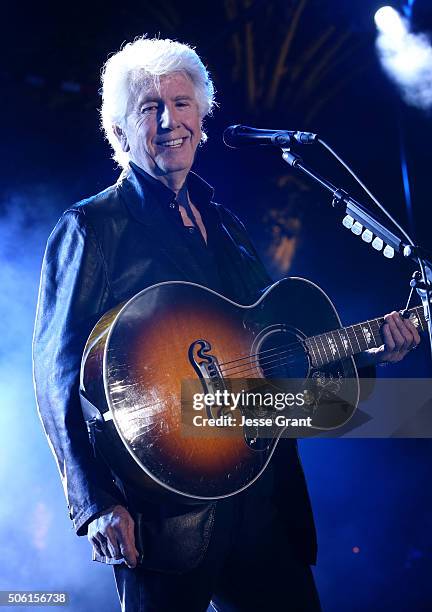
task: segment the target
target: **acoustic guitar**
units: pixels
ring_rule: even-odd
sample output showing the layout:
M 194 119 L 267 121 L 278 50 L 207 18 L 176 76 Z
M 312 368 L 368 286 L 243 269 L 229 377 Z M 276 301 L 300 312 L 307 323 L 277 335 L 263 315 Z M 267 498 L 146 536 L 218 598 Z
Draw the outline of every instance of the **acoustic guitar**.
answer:
M 204 394 L 228 388 L 231 381 L 259 381 L 278 389 L 281 381 L 296 381 L 296 390 L 312 389 L 312 395 L 292 414 L 307 418 L 312 429 L 328 429 L 341 426 L 352 417 L 359 399 L 359 387 L 354 355 L 382 344 L 380 329 L 384 320 L 379 318 L 344 327 L 330 299 L 316 284 L 300 278 L 286 278 L 267 288 L 253 305 L 240 305 L 209 289 L 193 283 L 179 281 L 165 282 L 149 287 L 105 314 L 95 326 L 88 339 L 82 359 L 80 391 L 83 410 L 94 447 L 121 479 L 144 496 L 171 496 L 189 504 L 231 496 L 248 487 L 266 468 L 285 426 L 275 427 L 271 436 L 260 437 L 255 426 L 215 427 L 201 428 L 200 435 L 185 435 L 185 420 L 189 404 L 182 395 L 185 381 Z M 409 310 L 411 321 L 421 330 L 427 329 L 422 305 Z M 328 401 L 330 396 L 341 401 Z

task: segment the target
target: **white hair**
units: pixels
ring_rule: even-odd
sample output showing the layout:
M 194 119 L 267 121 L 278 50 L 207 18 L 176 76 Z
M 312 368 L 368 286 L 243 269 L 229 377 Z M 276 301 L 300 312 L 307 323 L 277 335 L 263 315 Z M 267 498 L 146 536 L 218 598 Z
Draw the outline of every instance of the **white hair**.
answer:
M 214 86 L 207 70 L 194 49 L 189 45 L 168 39 L 148 38 L 144 35 L 127 44 L 119 51 L 110 57 L 103 66 L 101 76 L 102 87 L 101 124 L 106 137 L 113 149 L 113 158 L 123 169 L 127 168 L 129 161 L 129 153 L 123 150 L 114 131 L 114 126 L 123 127 L 127 115 L 128 103 L 139 87 L 158 87 L 161 77 L 177 72 L 183 72 L 189 77 L 194 85 L 199 112 L 202 119 L 211 112 L 215 104 L 214 95 Z M 203 131 L 202 143 L 208 138 Z

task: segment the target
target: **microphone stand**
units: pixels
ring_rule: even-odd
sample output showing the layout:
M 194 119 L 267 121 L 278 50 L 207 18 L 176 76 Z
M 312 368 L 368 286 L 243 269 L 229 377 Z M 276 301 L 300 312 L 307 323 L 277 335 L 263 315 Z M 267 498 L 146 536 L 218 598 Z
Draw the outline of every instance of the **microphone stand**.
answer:
M 384 256 L 392 258 L 395 252 L 407 259 L 414 260 L 421 270 L 415 272 L 410 282 L 411 291 L 410 298 L 414 287 L 421 298 L 425 317 L 428 327 L 429 342 L 432 356 L 432 326 L 431 313 L 432 291 L 432 262 L 425 257 L 429 255 L 421 247 L 404 242 L 383 225 L 361 204 L 350 196 L 348 192 L 334 185 L 305 164 L 300 156 L 294 153 L 288 148 L 282 148 L 282 157 L 285 162 L 302 173 L 332 194 L 332 206 L 338 209 L 344 209 L 348 220 L 347 227 L 352 228 L 357 235 L 361 234 L 364 228 L 370 233 L 366 242 L 372 242 L 372 237 L 376 236 L 371 246 L 380 250 L 386 245 L 383 251 Z

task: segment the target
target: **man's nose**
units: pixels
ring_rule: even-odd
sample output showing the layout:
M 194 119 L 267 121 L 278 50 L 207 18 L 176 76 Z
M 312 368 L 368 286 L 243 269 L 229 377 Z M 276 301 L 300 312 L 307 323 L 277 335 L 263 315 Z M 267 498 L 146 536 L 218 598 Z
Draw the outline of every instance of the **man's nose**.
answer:
M 175 107 L 171 108 L 167 106 L 165 106 L 161 114 L 160 120 L 160 124 L 161 128 L 166 129 L 173 129 L 179 126 L 179 121 Z

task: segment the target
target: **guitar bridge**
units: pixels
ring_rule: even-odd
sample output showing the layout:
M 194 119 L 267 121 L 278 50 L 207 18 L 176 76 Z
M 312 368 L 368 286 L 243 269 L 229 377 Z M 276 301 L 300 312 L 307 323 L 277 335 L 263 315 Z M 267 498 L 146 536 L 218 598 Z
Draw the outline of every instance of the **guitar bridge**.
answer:
M 214 394 L 218 390 L 222 392 L 227 389 L 217 358 L 210 353 L 211 349 L 211 344 L 202 338 L 192 343 L 189 349 L 189 358 L 192 365 L 200 380 L 205 393 Z M 249 448 L 255 451 L 263 451 L 269 448 L 271 440 L 265 439 L 259 436 L 259 428 L 244 426 L 243 431 L 244 439 Z M 231 413 L 230 407 L 225 405 L 218 406 L 215 415 L 212 409 L 214 407 L 205 405 L 208 418 L 217 418 Z

